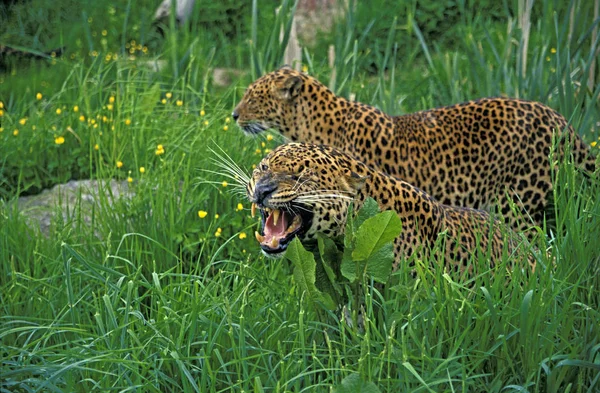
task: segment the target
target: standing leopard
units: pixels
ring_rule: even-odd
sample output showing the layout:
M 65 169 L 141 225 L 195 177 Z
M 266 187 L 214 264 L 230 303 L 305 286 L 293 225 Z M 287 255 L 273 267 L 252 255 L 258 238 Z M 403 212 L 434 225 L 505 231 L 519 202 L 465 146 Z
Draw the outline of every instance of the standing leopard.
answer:
M 369 165 L 418 187 L 445 204 L 501 212 L 507 222 L 516 230 L 526 230 L 532 223 L 518 218 L 522 213 L 528 215 L 536 225 L 543 226 L 545 212 L 549 209 L 552 191 L 550 154 L 553 136 L 556 131 L 563 137 L 559 145 L 562 152 L 566 138 L 571 141 L 571 150 L 574 161 L 579 167 L 591 172 L 595 171 L 595 162 L 589 148 L 560 114 L 541 103 L 509 98 L 487 98 L 401 116 L 390 116 L 371 106 L 339 97 L 313 77 L 285 67 L 260 78 L 250 85 L 232 115 L 245 134 L 257 134 L 269 128 L 276 128 L 289 140 L 327 144 L 341 149 Z M 513 202 L 521 209 L 519 213 L 510 208 Z
M 447 237 L 442 256 L 446 267 L 456 271 L 465 272 L 470 257 L 479 251 L 488 252 L 491 269 L 501 259 L 504 253 L 510 253 L 512 260 L 525 260 L 524 249 L 520 249 L 514 233 L 495 220 L 485 211 L 444 205 L 413 185 L 371 168 L 350 155 L 330 146 L 301 143 L 289 143 L 276 148 L 262 160 L 247 180 L 246 193 L 252 205 L 252 215 L 259 209 L 262 219 L 261 229 L 255 235 L 264 253 L 270 256 L 282 255 L 293 238 L 297 237 L 306 245 L 310 245 L 319 235 L 336 239 L 343 234 L 350 203 L 358 210 L 369 196 L 375 199 L 382 210 L 394 210 L 402 222 L 402 232 L 395 242 L 395 269 L 402 260 L 412 255 L 425 256 L 440 234 Z M 536 269 L 532 256 L 527 255 L 532 270 Z

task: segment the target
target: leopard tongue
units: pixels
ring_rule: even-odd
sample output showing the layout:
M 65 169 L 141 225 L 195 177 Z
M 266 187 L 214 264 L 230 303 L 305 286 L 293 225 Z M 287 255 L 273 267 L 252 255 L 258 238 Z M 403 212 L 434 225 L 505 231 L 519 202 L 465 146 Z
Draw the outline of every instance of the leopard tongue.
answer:
M 270 247 L 275 248 L 279 245 L 279 240 L 286 236 L 286 230 L 289 225 L 289 216 L 286 214 L 278 210 L 274 210 L 269 215 L 265 221 L 264 230 L 264 241 L 260 243 L 272 246 Z

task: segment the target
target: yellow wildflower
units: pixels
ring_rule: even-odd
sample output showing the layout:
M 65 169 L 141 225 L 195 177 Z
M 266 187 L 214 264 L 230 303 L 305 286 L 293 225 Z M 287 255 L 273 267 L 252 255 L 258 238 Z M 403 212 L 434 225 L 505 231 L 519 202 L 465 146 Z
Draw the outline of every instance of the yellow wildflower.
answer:
M 220 227 L 218 228 L 217 229 L 215 233 L 215 237 L 217 237 L 221 236 L 221 233 L 222 231 Z
M 97 144 L 94 145 L 94 150 L 99 150 L 99 145 Z
M 205 116 L 205 111 L 203 110 L 200 111 L 200 116 Z
M 78 112 L 79 110 L 79 108 L 76 104 L 73 108 L 73 112 Z
M 230 118 L 228 116 L 225 120 L 225 123 L 229 123 L 230 122 Z
M 204 121 L 204 125 L 207 126 L 209 125 L 209 122 L 208 121 Z
M 17 130 L 16 128 L 13 132 L 14 137 L 15 136 L 18 136 L 19 132 L 18 128 Z
M 2 117 L 4 113 L 4 111 L 0 109 L 0 117 Z
M 237 210 L 239 211 L 243 210 L 243 205 L 242 203 L 238 203 L 237 206 Z
M 199 219 L 200 217 L 201 219 L 206 217 L 208 213 L 206 211 L 200 210 L 198 212 Z
M 108 110 L 111 111 L 113 110 L 113 106 L 112 104 L 108 104 L 107 107 Z
M 115 98 L 114 96 L 110 96 L 109 99 L 109 103 L 112 104 L 115 102 Z
M 223 128 L 224 131 L 227 131 L 228 130 L 228 126 L 226 124 Z
M 79 118 L 80 121 L 83 122 L 85 121 L 85 116 L 83 115 L 82 114 Z
M 163 145 L 159 144 L 158 146 L 157 144 L 157 147 L 155 151 L 155 153 L 157 156 L 161 155 L 165 153 Z
M 170 99 L 172 97 L 172 93 L 171 92 L 167 92 L 165 95 L 167 99 Z
M 176 103 L 177 106 L 181 106 L 183 105 L 183 101 L 181 100 L 177 100 Z
M 62 113 L 62 110 L 59 108 L 56 109 L 56 114 L 59 115 Z
M 215 214 L 214 218 L 217 219 L 219 218 L 219 214 Z
M 104 31 L 103 29 L 101 33 L 102 35 L 103 36 L 107 36 L 107 32 L 108 33 L 106 29 L 104 29 Z
M 239 235 L 239 239 L 245 239 L 247 236 L 248 235 L 244 232 L 241 232 Z
M 264 149 L 266 146 L 265 142 L 261 142 L 261 145 Z
M 556 48 L 551 48 L 550 52 L 553 54 L 556 54 L 557 52 Z
M 269 134 L 270 135 L 267 135 L 266 139 L 268 140 L 266 141 L 271 141 L 273 140 L 273 136 Z
M 55 144 L 60 145 L 61 145 L 65 142 L 65 138 L 61 136 L 55 138 Z
M 595 147 L 596 146 L 598 142 L 596 141 L 594 141 L 590 143 L 591 147 Z
M 303 73 L 307 73 L 308 72 L 308 68 L 307 65 L 303 65 L 302 67 L 302 71 Z
M 117 161 L 116 164 L 117 168 L 121 168 L 123 166 L 123 162 L 121 161 Z
M 161 101 L 162 104 L 166 104 L 167 100 L 166 102 L 166 99 L 163 98 Z
M 226 181 L 224 181 L 221 183 L 222 187 L 227 187 L 228 186 L 228 182 Z
M 128 183 L 132 183 L 133 182 L 133 178 L 129 176 L 128 178 L 127 176 L 127 181 Z
M 0 109 L 3 109 L 4 107 L 4 105 L 2 101 L 0 101 Z
M 41 100 L 43 96 L 42 95 L 42 94 L 38 92 L 36 95 L 36 99 L 39 100 Z
M 24 125 L 26 124 L 27 120 L 27 118 L 23 118 L 19 120 L 19 124 Z
M 125 121 L 125 125 L 129 126 L 131 124 L 131 120 L 130 119 L 126 119 Z
M 143 166 L 139 168 L 139 172 L 143 174 L 144 172 L 145 174 L 145 166 L 144 168 Z

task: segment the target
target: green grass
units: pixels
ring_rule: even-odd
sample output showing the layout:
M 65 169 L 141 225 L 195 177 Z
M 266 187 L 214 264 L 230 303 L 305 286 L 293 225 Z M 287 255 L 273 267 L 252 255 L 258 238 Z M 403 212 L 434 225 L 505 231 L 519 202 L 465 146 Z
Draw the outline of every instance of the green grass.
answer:
M 364 333 L 344 325 L 339 315 L 310 307 L 293 280 L 290 262 L 262 258 L 252 234 L 256 226 L 244 197 L 218 173 L 210 148 L 220 147 L 248 172 L 279 138 L 246 138 L 227 118 L 256 70 L 275 66 L 280 48 L 268 41 L 273 34 L 271 27 L 255 23 L 258 44 L 248 50 L 242 40 L 230 42 L 232 57 L 224 58 L 221 40 L 214 51 L 187 30 L 166 37 L 176 48 L 160 41 L 147 53 L 130 60 L 124 43 L 145 37 L 120 15 L 98 20 L 103 11 L 88 5 L 76 16 L 61 14 L 65 18 L 82 18 L 79 25 L 62 26 L 42 8 L 21 19 L 10 19 L 11 26 L 42 24 L 44 35 L 54 25 L 68 42 L 69 28 L 82 33 L 81 48 L 51 61 L 12 63 L 0 78 L 1 123 L 0 144 L 0 391 L 37 392 L 131 391 L 148 392 L 277 392 L 326 391 L 354 373 L 385 391 L 446 392 L 597 392 L 600 388 L 600 180 L 581 176 L 568 160 L 557 165 L 554 195 L 557 225 L 538 245 L 551 254 L 529 281 L 516 269 L 509 282 L 482 274 L 465 283 L 445 274 L 442 268 L 431 269 L 427 261 L 417 261 L 416 277 L 403 265 L 382 291 L 368 285 L 363 296 L 367 321 Z M 367 54 L 352 20 L 336 30 L 334 39 L 343 47 L 336 58 L 336 90 L 398 114 L 483 96 L 503 94 L 544 101 L 566 116 L 589 143 L 598 140 L 599 84 L 586 88 L 597 43 L 590 40 L 594 22 L 591 2 L 575 1 L 573 37 L 569 38 L 569 12 L 532 22 L 527 71 L 521 72 L 523 38 L 515 21 L 491 21 L 468 10 L 462 23 L 444 37 L 456 44 L 451 49 L 424 38 L 419 42 L 418 26 L 398 15 L 401 32 L 392 31 L 384 40 L 377 75 L 368 75 L 360 65 Z M 130 179 L 135 197 L 113 202 L 110 193 L 101 194 L 91 222 L 54 220 L 47 237 L 27 225 L 14 202 L 18 194 L 31 194 L 71 178 Z M 209 76 L 213 65 L 233 65 L 253 70 L 228 90 L 212 86 Z M 331 81 L 324 54 L 307 52 L 309 71 L 324 81 Z M 406 33 L 417 44 L 405 58 L 392 56 L 396 43 L 401 46 Z M 156 74 L 142 65 L 143 59 L 169 59 L 168 69 Z M 18 37 L 5 42 L 27 46 L 27 29 Z M 90 29 L 84 14 L 107 24 Z M 63 42 L 48 33 L 46 48 Z M 148 11 L 134 6 L 127 20 Z M 546 0 L 538 6 L 551 11 L 554 1 Z M 102 28 L 107 30 L 107 48 L 102 48 Z M 99 53 L 90 57 L 90 41 Z M 164 146 L 164 154 L 156 154 L 158 145 Z

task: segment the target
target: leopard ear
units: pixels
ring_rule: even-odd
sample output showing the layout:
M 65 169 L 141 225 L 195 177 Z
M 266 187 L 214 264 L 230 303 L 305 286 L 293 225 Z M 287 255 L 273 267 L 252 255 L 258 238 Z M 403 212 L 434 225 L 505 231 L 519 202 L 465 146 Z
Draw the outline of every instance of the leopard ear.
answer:
M 347 190 L 348 192 L 357 193 L 363 188 L 369 176 L 362 176 L 352 171 L 351 171 L 349 175 L 345 175 L 338 179 L 338 181 L 343 188 Z
M 280 79 L 275 80 L 274 87 L 274 93 L 277 98 L 284 100 L 291 100 L 298 96 L 301 90 L 303 83 L 303 81 L 301 77 L 297 75 L 289 75 L 289 74 Z

